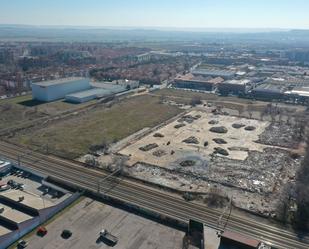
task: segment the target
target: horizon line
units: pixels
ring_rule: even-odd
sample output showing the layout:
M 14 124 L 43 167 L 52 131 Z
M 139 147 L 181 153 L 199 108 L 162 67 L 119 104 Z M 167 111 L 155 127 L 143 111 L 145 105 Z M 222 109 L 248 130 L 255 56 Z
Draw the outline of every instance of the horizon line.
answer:
M 275 31 L 289 31 L 296 30 L 305 31 L 309 30 L 309 28 L 295 28 L 273 27 L 266 27 L 268 28 L 262 27 L 184 27 L 162 26 L 111 26 L 107 25 L 105 26 L 101 25 L 95 26 L 97 25 L 74 25 L 66 24 L 62 25 L 52 24 L 22 24 L 4 23 L 0 23 L 0 26 L 32 27 L 41 28 L 39 27 L 54 28 L 79 28 L 92 29 L 96 28 L 107 29 L 126 29 L 128 30 L 133 29 L 148 30 L 146 29 L 164 30 L 171 31 L 169 30 L 182 31 L 214 31 L 218 30 L 220 31 L 224 30 L 229 31 L 266 31 L 270 32 Z

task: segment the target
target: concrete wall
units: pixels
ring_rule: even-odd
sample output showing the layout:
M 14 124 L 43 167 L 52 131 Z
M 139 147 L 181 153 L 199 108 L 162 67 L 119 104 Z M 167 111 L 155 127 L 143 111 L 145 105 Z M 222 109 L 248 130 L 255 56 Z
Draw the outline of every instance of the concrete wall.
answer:
M 54 206 L 40 210 L 39 211 L 39 215 L 42 223 L 43 222 L 44 222 L 52 217 L 57 213 L 69 205 L 80 197 L 82 195 L 78 192 L 73 194 L 71 194 L 73 195 L 66 199 L 62 202 L 55 206 Z
M 64 81 L 63 83 L 55 84 L 44 86 L 43 86 L 39 84 L 32 84 L 32 93 L 33 99 L 40 100 L 38 101 L 48 102 L 64 98 L 66 96 L 65 95 L 76 92 L 87 90 L 91 88 L 89 80 L 89 79 L 84 78 L 86 79 L 80 79 Z

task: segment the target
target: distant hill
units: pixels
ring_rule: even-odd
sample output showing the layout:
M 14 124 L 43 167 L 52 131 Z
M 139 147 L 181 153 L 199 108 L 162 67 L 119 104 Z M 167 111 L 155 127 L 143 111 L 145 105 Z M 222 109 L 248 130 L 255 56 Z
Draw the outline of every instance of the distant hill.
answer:
M 117 28 L 113 27 L 85 27 L 63 26 L 40 26 L 18 25 L 0 25 L 0 41 L 45 41 L 54 42 L 58 41 L 69 42 L 97 42 L 142 41 L 191 41 L 218 42 L 222 41 L 227 42 L 235 42 L 258 43 L 265 42 L 269 43 L 298 44 L 308 44 L 309 40 L 309 30 L 286 30 L 264 29 L 255 29 L 251 30 L 247 29 L 188 29 L 166 28 L 133 28 L 121 27 Z

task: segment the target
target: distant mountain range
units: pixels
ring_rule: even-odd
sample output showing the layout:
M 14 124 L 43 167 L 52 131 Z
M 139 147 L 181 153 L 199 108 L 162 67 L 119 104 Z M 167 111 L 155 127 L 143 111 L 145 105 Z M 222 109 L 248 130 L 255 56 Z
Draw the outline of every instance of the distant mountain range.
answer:
M 266 42 L 300 44 L 308 44 L 309 40 L 309 30 L 267 29 L 232 29 L 188 28 L 173 28 L 151 27 L 91 27 L 69 26 L 42 26 L 20 25 L 8 25 L 2 24 L 0 27 L 0 41 L 50 41 L 93 42 L 132 41 L 146 42 L 153 41 L 193 41 L 216 42 L 224 41 L 225 42 Z

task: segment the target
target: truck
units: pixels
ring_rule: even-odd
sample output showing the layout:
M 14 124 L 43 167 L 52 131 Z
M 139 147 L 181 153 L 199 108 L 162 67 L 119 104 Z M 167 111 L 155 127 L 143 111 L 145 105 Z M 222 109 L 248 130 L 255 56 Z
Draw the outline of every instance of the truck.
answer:
M 100 238 L 105 240 L 111 244 L 115 245 L 118 241 L 118 238 L 110 233 L 111 232 L 107 232 L 109 231 L 105 229 L 102 229 L 100 233 Z

